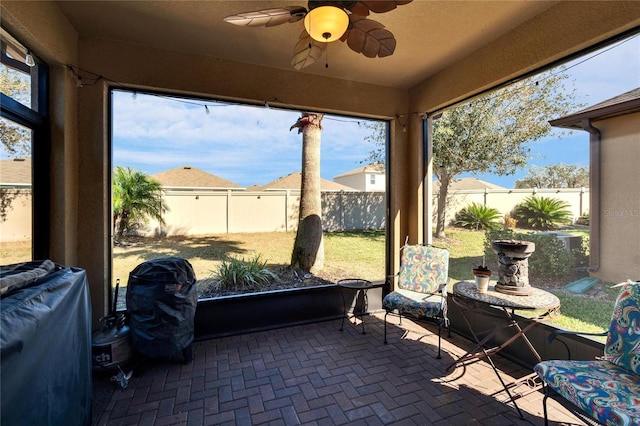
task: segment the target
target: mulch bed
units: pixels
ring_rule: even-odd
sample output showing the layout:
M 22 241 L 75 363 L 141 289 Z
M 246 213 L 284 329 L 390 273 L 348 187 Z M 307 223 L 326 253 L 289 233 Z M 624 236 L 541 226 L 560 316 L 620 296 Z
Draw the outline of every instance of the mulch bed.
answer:
M 335 281 L 331 281 L 306 272 L 300 269 L 282 267 L 274 271 L 278 277 L 267 284 L 258 286 L 249 286 L 244 288 L 234 289 L 224 289 L 216 288 L 214 280 L 209 278 L 198 281 L 200 299 L 259 292 L 297 288 L 310 287 L 331 284 L 335 284 Z

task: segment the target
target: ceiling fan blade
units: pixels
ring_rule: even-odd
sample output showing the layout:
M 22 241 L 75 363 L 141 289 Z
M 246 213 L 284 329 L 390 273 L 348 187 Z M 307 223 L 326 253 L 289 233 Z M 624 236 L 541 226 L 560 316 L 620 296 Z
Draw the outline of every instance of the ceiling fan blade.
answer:
M 291 65 L 297 70 L 299 71 L 306 67 L 311 65 L 321 58 L 322 53 L 326 50 L 328 43 L 322 43 L 312 39 L 305 29 L 303 30 L 294 49 L 294 54 L 291 61 Z
M 269 27 L 298 21 L 304 18 L 307 12 L 306 8 L 299 6 L 290 6 L 286 7 L 262 10 L 257 11 L 240 13 L 235 15 L 228 16 L 223 19 L 226 22 L 239 26 L 244 26 L 253 27 L 262 26 Z
M 360 16 L 368 16 L 369 14 L 369 10 L 370 10 L 363 1 L 355 1 L 352 6 L 346 8 L 351 12 L 351 13 Z
M 396 41 L 392 33 L 385 29 L 384 25 L 376 21 L 357 15 L 350 15 L 350 25 L 349 29 L 342 39 L 346 39 L 348 46 L 355 52 L 360 53 L 369 58 L 390 56 L 394 53 L 396 45 Z
M 411 2 L 413 0 L 361 0 L 356 2 L 350 7 L 348 7 L 351 13 L 361 16 L 368 16 L 370 11 L 376 13 L 382 13 L 387 12 L 393 10 L 398 6 L 406 4 Z

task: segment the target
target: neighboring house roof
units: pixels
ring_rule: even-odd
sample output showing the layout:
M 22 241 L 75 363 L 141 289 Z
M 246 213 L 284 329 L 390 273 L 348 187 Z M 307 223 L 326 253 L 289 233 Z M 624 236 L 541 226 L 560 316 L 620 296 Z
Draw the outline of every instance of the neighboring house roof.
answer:
M 301 187 L 301 172 L 295 172 L 279 178 L 259 188 L 261 190 L 299 190 Z M 355 189 L 344 185 L 321 178 L 321 191 L 356 191 Z
M 456 190 L 468 190 L 491 189 L 505 189 L 507 188 L 494 184 L 475 178 L 462 178 L 457 180 L 450 184 L 449 191 Z M 439 181 L 434 181 L 433 186 L 433 191 L 438 193 L 440 186 Z
M 353 175 L 365 173 L 372 173 L 385 174 L 386 169 L 384 163 L 372 163 L 343 173 L 334 177 L 333 179 Z
M 549 121 L 550 126 L 579 129 L 583 129 L 582 119 L 588 119 L 594 121 L 614 117 L 620 115 L 624 115 L 635 112 L 640 112 L 640 87 L 630 91 L 596 104 L 572 114 L 568 115 Z
M 244 188 L 234 183 L 214 175 L 201 170 L 187 165 L 159 173 L 150 176 L 154 179 L 160 182 L 161 186 L 167 188 L 196 188 L 219 189 L 242 189 Z
M 0 182 L 5 185 L 14 184 L 25 184 L 30 185 L 32 182 L 32 163 L 31 158 L 13 158 L 13 159 L 0 160 Z

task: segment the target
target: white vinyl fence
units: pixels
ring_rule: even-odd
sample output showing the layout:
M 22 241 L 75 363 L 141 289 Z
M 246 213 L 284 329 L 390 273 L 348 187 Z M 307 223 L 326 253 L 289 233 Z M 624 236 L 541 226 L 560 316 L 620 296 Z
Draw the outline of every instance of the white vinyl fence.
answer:
M 164 198 L 170 210 L 165 215 L 165 225 L 161 226 L 156 223 L 149 224 L 143 235 L 191 235 L 198 234 L 296 231 L 298 218 L 299 191 L 221 191 L 217 192 L 195 191 L 167 191 Z M 385 227 L 385 213 L 386 207 L 385 194 L 380 192 L 322 192 L 323 226 L 325 231 L 380 229 Z M 536 195 L 559 199 L 566 202 L 575 220 L 589 209 L 589 192 L 588 188 L 557 189 L 514 189 L 453 191 L 450 195 L 446 222 L 453 220 L 456 212 L 474 201 L 499 210 L 503 215 L 511 213 L 514 207 L 530 195 Z M 434 196 L 434 204 L 438 203 Z
M 173 190 L 165 192 L 165 201 L 169 210 L 164 216 L 165 225 L 160 225 L 155 220 L 139 232 L 143 235 L 189 235 L 206 234 L 295 231 L 297 228 L 300 191 L 181 191 Z M 323 226 L 325 231 L 380 229 L 385 228 L 385 194 L 378 192 L 322 192 Z
M 140 231 L 141 235 L 149 236 L 296 231 L 298 218 L 299 191 L 186 191 L 170 190 L 165 193 L 165 199 L 169 209 L 164 218 L 166 224 L 161 226 L 154 220 Z M 385 194 L 380 192 L 323 192 L 322 197 L 324 230 L 328 231 L 382 229 L 386 226 L 386 207 Z M 532 194 L 559 199 L 567 202 L 575 220 L 589 209 L 589 188 L 571 188 L 566 189 L 514 189 L 453 191 L 449 196 L 449 205 L 447 211 L 447 222 L 453 220 L 455 213 L 472 202 L 477 202 L 497 209 L 503 214 L 509 214 L 515 206 Z M 0 224 L 0 242 L 31 239 L 31 189 L 13 190 L 17 196 L 7 212 L 7 217 Z M 434 212 L 437 211 L 437 200 L 434 196 Z
M 29 188 L 19 189 L 11 188 L 7 189 L 3 188 L 0 191 L 0 196 L 2 204 L 6 206 L 5 209 L 6 217 L 2 221 L 0 217 L 0 242 L 21 241 L 32 240 L 32 195 L 30 187 Z
M 493 208 L 497 209 L 503 216 L 511 213 L 514 207 L 530 196 L 535 195 L 542 197 L 557 199 L 567 203 L 573 217 L 574 221 L 589 210 L 589 188 L 575 188 L 541 189 L 532 188 L 528 189 L 496 189 L 474 190 L 465 190 L 453 191 L 448 194 L 448 203 L 446 215 L 447 224 L 454 219 L 456 213 L 473 202 Z M 437 200 L 434 195 L 434 215 L 437 214 Z

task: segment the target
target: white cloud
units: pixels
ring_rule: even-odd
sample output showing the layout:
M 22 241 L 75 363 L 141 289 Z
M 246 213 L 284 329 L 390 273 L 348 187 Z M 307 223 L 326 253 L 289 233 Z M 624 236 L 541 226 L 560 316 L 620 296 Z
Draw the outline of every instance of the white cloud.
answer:
M 567 71 L 575 80 L 576 92 L 579 100 L 588 105 L 592 105 L 611 98 L 636 88 L 640 87 L 640 36 L 636 36 L 630 39 L 624 40 L 581 58 L 568 63 L 567 66 L 574 66 Z
M 282 176 L 300 170 L 302 137 L 295 129 L 289 130 L 301 113 L 292 111 L 207 102 L 208 114 L 202 102 L 191 100 L 183 100 L 143 94 L 137 94 L 134 99 L 130 92 L 114 92 L 113 159 L 114 165 L 130 166 L 151 174 L 188 164 L 242 185 L 263 184 Z M 359 161 L 364 160 L 372 148 L 370 143 L 363 141 L 367 131 L 358 126 L 357 121 L 339 117 L 327 116 L 323 122 L 321 167 L 323 176 L 329 179 L 334 175 L 356 167 Z

